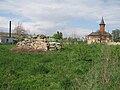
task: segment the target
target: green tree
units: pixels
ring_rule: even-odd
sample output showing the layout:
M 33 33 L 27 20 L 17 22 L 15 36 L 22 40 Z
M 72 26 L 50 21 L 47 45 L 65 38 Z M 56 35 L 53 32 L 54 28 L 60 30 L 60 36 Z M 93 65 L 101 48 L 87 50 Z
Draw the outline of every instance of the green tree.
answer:
M 112 31 L 113 41 L 118 42 L 120 42 L 120 30 L 118 29 Z
M 61 40 L 63 37 L 63 36 L 62 32 L 59 33 Z
M 52 36 L 53 38 L 58 39 L 62 39 L 62 35 L 63 37 L 62 32 L 57 31 L 57 33 Z

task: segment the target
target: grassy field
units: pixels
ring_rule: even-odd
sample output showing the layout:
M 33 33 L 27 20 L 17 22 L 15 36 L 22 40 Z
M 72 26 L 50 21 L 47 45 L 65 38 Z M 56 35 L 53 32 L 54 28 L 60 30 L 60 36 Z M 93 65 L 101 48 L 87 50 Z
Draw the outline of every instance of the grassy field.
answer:
M 15 52 L 9 50 L 15 45 L 0 45 L 0 90 L 120 90 L 120 46 L 115 46 L 97 45 L 93 45 L 81 44 L 79 45 L 70 45 L 64 46 L 62 50 L 58 51 L 44 52 Z

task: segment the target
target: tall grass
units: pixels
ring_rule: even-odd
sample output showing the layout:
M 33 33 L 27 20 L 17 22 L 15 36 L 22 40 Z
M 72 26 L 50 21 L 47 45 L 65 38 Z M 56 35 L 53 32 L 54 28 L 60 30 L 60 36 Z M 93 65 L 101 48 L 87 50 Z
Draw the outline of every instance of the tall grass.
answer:
M 58 51 L 46 52 L 16 52 L 9 50 L 15 45 L 0 45 L 0 89 L 3 90 L 119 90 L 120 88 L 120 46 L 114 46 L 98 45 L 94 45 L 81 44 L 77 45 L 70 45 L 64 46 L 62 50 Z

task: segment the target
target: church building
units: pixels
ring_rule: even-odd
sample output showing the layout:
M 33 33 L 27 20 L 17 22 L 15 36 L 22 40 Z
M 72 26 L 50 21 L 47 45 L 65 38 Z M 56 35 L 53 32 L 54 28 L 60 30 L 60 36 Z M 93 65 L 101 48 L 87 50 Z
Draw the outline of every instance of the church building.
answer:
M 99 30 L 95 32 L 90 33 L 87 37 L 87 42 L 88 44 L 95 43 L 106 43 L 111 42 L 112 38 L 112 35 L 108 32 L 105 31 L 105 25 L 103 17 L 102 18 L 100 25 L 99 23 L 100 27 L 100 30 Z

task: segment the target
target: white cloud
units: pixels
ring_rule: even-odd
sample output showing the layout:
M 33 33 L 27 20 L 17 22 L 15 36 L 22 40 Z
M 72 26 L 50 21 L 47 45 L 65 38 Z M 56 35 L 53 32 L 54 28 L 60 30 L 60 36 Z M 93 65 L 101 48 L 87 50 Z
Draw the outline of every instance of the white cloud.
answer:
M 8 19 L 5 17 L 0 17 L 0 27 L 7 27 L 8 25 Z
M 0 23 L 0 27 L 6 27 L 7 21 L 12 20 L 14 23 L 19 21 L 20 22 L 26 18 L 30 19 L 30 22 L 22 22 L 25 28 L 30 29 L 30 32 L 33 33 L 44 33 L 49 35 L 54 33 L 58 30 L 59 30 L 65 33 L 72 33 L 73 31 L 81 34 L 78 35 L 84 35 L 91 31 L 89 27 L 80 29 L 82 28 L 81 27 L 77 28 L 78 27 L 69 27 L 67 24 L 67 22 L 69 22 L 75 19 L 78 20 L 76 19 L 82 20 L 80 19 L 89 20 L 87 21 L 91 20 L 97 23 L 99 23 L 102 16 L 104 16 L 105 19 L 107 24 L 108 24 L 108 27 L 114 28 L 119 27 L 120 23 L 120 0 L 90 0 L 92 1 L 84 0 L 7 0 L 3 1 L 0 1 L 0 11 L 10 12 L 19 16 L 18 18 L 2 17 L 2 19 L 0 21 L 4 21 Z
M 91 31 L 90 29 L 80 28 L 67 28 L 61 31 L 63 32 L 65 37 L 83 37 L 89 34 Z

